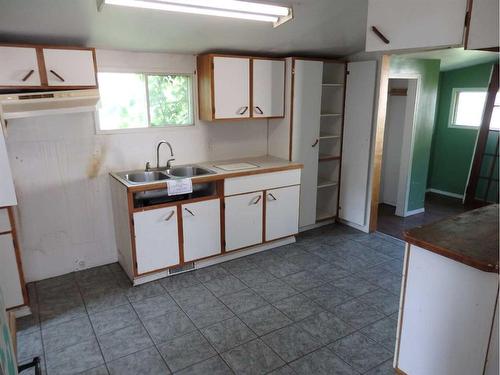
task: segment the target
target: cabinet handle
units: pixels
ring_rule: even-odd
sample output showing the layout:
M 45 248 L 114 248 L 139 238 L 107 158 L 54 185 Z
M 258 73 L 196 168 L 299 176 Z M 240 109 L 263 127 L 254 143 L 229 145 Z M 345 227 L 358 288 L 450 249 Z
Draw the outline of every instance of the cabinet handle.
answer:
M 264 113 L 260 107 L 259 106 L 255 106 L 255 108 L 258 112 L 258 113 L 262 115 L 263 113 L 264 115 Z
M 163 220 L 165 221 L 169 221 L 172 217 L 174 215 L 174 211 L 171 211 L 169 215 Z
M 30 76 L 34 73 L 34 70 L 32 69 L 22 78 L 22 82 L 24 82 L 28 80 Z
M 316 140 L 312 145 L 313 149 L 319 142 L 319 139 L 316 139 Z
M 187 208 L 184 208 L 184 210 L 185 210 L 190 214 L 193 216 L 195 216 L 193 212 Z
M 273 201 L 277 201 L 277 199 L 272 193 L 268 193 L 268 197 L 272 198 Z
M 380 31 L 379 31 L 377 27 L 373 26 L 371 28 L 374 33 L 386 44 L 390 44 L 389 38 L 388 40 Z
M 239 113 L 239 115 L 241 115 L 245 114 L 248 109 L 248 106 L 243 106 L 245 107 L 241 107 L 243 108 Z
M 261 199 L 261 195 L 259 195 L 256 200 L 251 204 L 255 205 L 258 204 Z
M 61 82 L 65 82 L 65 79 L 53 70 L 50 70 L 50 74 L 51 73 L 58 78 Z

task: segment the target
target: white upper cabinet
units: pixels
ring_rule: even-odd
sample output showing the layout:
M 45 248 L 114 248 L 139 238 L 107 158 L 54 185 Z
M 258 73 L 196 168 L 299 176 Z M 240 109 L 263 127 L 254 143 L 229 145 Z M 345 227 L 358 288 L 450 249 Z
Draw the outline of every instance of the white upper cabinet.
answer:
M 463 44 L 464 28 L 467 0 L 373 0 L 369 0 L 366 37 L 366 51 L 377 51 L 458 46 Z M 384 42 L 371 28 L 376 28 L 388 41 Z
M 214 57 L 213 62 L 215 119 L 225 119 L 246 118 L 250 118 L 250 93 L 249 82 L 250 58 L 220 57 Z
M 257 59 L 253 59 L 253 97 L 252 113 L 253 117 L 280 117 L 284 116 L 285 60 Z
M 466 49 L 484 49 L 499 48 L 499 0 L 473 0 L 470 9 L 470 19 L 467 38 L 465 45 Z
M 17 201 L 14 186 L 11 170 L 7 153 L 6 145 L 3 133 L 3 129 L 0 121 L 0 207 L 11 206 L 16 205 Z
M 96 86 L 96 75 L 94 61 L 94 55 L 92 50 L 66 49 L 47 49 L 43 48 L 43 54 L 47 76 L 48 86 Z
M 220 199 L 213 199 L 204 201 L 181 205 L 182 213 L 184 248 L 184 262 L 192 261 L 210 256 L 221 254 Z
M 263 239 L 262 237 L 263 233 L 262 224 L 263 216 L 263 192 L 252 193 L 227 197 L 225 199 L 225 231 L 226 251 L 234 250 L 262 243 Z
M 296 234 L 298 233 L 299 211 L 299 204 L 300 186 L 293 186 L 269 190 L 266 193 L 266 203 L 265 240 L 269 241 Z
M 16 47 L 0 46 L 0 60 L 1 64 L 0 75 L 0 86 L 6 86 L 21 87 L 28 86 L 40 86 L 41 83 L 38 65 L 36 49 L 34 48 L 22 47 Z

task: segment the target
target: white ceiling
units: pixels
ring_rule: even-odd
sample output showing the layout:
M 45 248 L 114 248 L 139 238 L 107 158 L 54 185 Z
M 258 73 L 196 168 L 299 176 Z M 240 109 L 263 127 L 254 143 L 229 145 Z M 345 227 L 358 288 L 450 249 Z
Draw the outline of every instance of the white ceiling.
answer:
M 446 71 L 484 63 L 498 61 L 499 54 L 495 52 L 480 51 L 472 50 L 465 50 L 462 48 L 450 48 L 448 49 L 418 52 L 402 55 L 405 57 L 423 59 L 436 59 L 441 60 L 440 67 L 440 71 Z
M 294 54 L 334 56 L 343 56 L 364 50 L 367 0 L 273 0 L 277 3 L 293 6 L 295 19 L 275 29 L 268 23 L 139 9 L 106 5 L 101 12 L 97 11 L 95 0 L 0 0 L 0 42 L 48 43 L 53 44 L 71 44 L 101 48 L 159 52 L 198 53 L 210 51 L 225 52 L 243 51 L 257 53 Z

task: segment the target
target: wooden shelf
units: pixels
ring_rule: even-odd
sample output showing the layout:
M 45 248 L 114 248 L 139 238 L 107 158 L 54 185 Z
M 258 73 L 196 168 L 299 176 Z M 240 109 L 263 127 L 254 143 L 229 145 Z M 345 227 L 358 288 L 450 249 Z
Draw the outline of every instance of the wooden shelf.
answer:
M 333 181 L 323 178 L 319 177 L 318 179 L 317 186 L 318 189 L 329 187 L 333 187 L 338 185 L 338 183 L 337 181 Z
M 323 113 L 319 115 L 322 117 L 333 117 L 342 116 L 342 113 Z
M 340 139 L 340 135 L 331 134 L 325 133 L 321 134 L 320 132 L 320 137 L 318 138 L 323 139 Z
M 336 156 L 327 154 L 320 154 L 319 157 L 319 161 L 339 160 L 340 160 L 340 156 Z

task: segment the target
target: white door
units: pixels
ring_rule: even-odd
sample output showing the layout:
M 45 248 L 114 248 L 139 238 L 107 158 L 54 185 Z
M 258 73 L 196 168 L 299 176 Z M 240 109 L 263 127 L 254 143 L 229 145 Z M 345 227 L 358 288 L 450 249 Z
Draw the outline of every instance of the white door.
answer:
M 299 204 L 300 186 L 293 186 L 269 190 L 266 193 L 266 219 L 265 223 L 266 227 L 265 236 L 266 241 L 277 239 L 296 234 L 298 232 L 299 210 Z
M 0 48 L 0 59 L 1 63 L 0 76 L 0 86 L 40 86 L 41 84 L 36 51 L 36 48 L 20 47 L 9 47 L 5 46 Z
M 339 218 L 361 226 L 365 226 L 365 221 L 368 192 L 368 183 L 372 127 L 377 65 L 375 61 L 349 63 L 346 87 L 346 96 L 344 122 L 343 147 L 343 152 L 341 174 L 340 199 Z
M 494 48 L 499 46 L 499 0 L 473 0 L 472 5 L 471 16 L 468 37 L 466 44 L 467 49 L 481 49 Z
M 296 60 L 295 62 L 293 122 L 292 141 L 292 161 L 299 162 L 304 165 L 301 175 L 300 215 L 299 226 L 302 227 L 311 225 L 316 223 L 316 209 L 317 187 L 319 144 L 320 121 L 322 86 L 323 62 L 318 61 Z
M 213 199 L 194 203 L 186 204 L 181 206 L 182 210 L 183 235 L 184 241 L 184 261 L 191 261 L 214 255 L 221 253 L 221 239 L 220 216 L 220 199 Z
M 2 291 L 7 309 L 8 308 L 23 305 L 24 303 L 21 284 L 15 251 L 14 247 L 13 238 L 11 233 L 0 235 L 0 287 Z
M 263 230 L 262 226 L 263 222 L 263 192 L 256 192 L 247 194 L 225 197 L 225 231 L 226 251 L 229 251 L 253 245 L 259 244 L 263 242 L 262 234 Z
M 253 59 L 253 104 L 252 113 L 253 117 L 280 117 L 284 115 L 285 64 L 285 60 Z
M 464 27 L 467 0 L 372 0 L 368 0 L 368 10 L 366 36 L 366 51 L 377 51 L 407 49 L 436 47 L 455 46 L 462 45 L 463 41 Z M 372 27 L 376 27 L 390 42 L 386 43 L 373 32 Z
M 89 50 L 46 49 L 43 49 L 43 53 L 48 81 L 48 86 L 96 86 L 96 79 L 93 52 Z
M 215 116 L 216 119 L 250 118 L 249 70 L 250 60 L 247 58 L 221 57 L 213 57 L 214 71 L 214 94 Z
M 178 232 L 177 207 L 173 206 L 164 208 L 149 210 L 141 212 L 137 212 L 133 214 L 134 221 L 135 239 L 137 263 L 137 273 L 142 274 L 148 272 L 166 268 L 180 263 L 179 251 Z
M 17 202 L 12 175 L 8 157 L 6 145 L 3 133 L 3 129 L 0 121 L 0 207 L 17 205 Z

